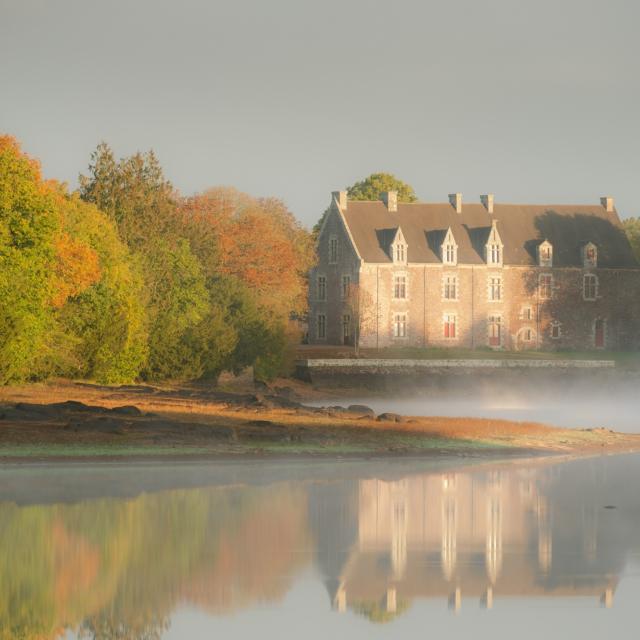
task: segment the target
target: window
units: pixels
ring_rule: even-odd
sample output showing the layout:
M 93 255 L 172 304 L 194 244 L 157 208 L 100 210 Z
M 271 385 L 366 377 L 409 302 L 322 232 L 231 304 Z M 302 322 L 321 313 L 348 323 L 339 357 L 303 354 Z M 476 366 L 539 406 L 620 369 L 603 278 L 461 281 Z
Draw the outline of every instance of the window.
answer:
M 349 296 L 350 290 L 351 279 L 349 275 L 342 275 L 342 282 L 341 297 L 346 300 Z
M 555 321 L 551 323 L 550 332 L 552 340 L 553 339 L 559 339 L 561 336 L 561 323 L 557 321 Z
M 395 262 L 404 263 L 405 261 L 405 245 L 400 243 L 399 243 L 395 245 L 395 256 L 394 260 Z
M 553 249 L 551 243 L 546 240 L 538 246 L 538 262 L 539 266 L 547 267 L 551 267 L 553 262 Z
M 326 339 L 326 315 L 321 314 L 317 316 L 317 339 Z
M 527 307 L 523 307 L 521 313 L 521 319 L 523 320 L 530 321 L 533 319 L 532 308 L 528 306 Z
M 394 299 L 406 299 L 406 275 L 396 275 L 394 278 Z
M 346 345 L 350 341 L 351 333 L 351 319 L 350 315 L 343 315 L 342 320 L 343 337 L 343 341 Z
M 522 332 L 522 340 L 525 342 L 531 342 L 533 339 L 533 333 L 531 328 L 525 328 Z
M 443 277 L 443 298 L 449 300 L 458 300 L 458 280 L 457 276 L 447 275 Z
M 329 264 L 333 264 L 337 263 L 338 259 L 338 240 L 336 236 L 331 236 L 329 240 Z
M 498 276 L 493 276 L 489 278 L 488 286 L 489 300 L 492 301 L 500 301 L 502 298 L 502 278 Z
M 488 263 L 496 265 L 501 263 L 501 249 L 500 245 L 496 244 L 491 244 L 488 248 Z
M 453 245 L 449 244 L 447 246 L 446 244 L 445 255 L 445 262 L 448 264 L 455 264 L 455 248 Z
M 320 302 L 326 300 L 326 276 L 318 276 L 317 281 L 317 298 Z
M 597 267 L 598 258 L 596 245 L 590 242 L 584 246 L 582 251 L 583 263 L 584 268 L 593 268 Z
M 593 274 L 585 274 L 583 277 L 583 296 L 584 300 L 591 301 L 596 300 L 598 292 L 598 278 Z
M 549 299 L 553 297 L 553 276 L 550 274 L 540 274 L 539 279 L 539 295 L 541 299 Z
M 445 314 L 443 318 L 443 330 L 445 339 L 455 339 L 457 334 L 456 333 L 456 314 Z
M 446 234 L 443 242 L 441 246 L 441 259 L 444 264 L 453 265 L 457 265 L 457 245 L 451 228 L 449 228 Z
M 393 324 L 393 334 L 394 338 L 402 338 L 406 337 L 407 333 L 407 321 L 406 314 L 403 313 L 399 314 L 395 314 Z
M 502 265 L 503 256 L 502 253 L 503 244 L 500 237 L 497 226 L 497 222 L 494 218 L 485 248 L 487 264 L 494 265 Z
M 497 347 L 501 345 L 501 334 L 502 318 L 499 316 L 489 316 L 488 321 L 488 329 L 489 345 L 493 347 Z

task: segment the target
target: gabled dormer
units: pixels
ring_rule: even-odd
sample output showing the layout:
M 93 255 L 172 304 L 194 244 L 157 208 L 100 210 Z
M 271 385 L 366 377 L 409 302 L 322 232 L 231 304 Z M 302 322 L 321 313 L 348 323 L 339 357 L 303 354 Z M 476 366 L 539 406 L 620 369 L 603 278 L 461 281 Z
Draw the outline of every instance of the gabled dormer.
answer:
M 441 246 L 441 259 L 443 264 L 448 265 L 457 265 L 457 254 L 458 246 L 455 240 L 451 227 L 449 227 L 446 234 L 443 242 Z
M 408 254 L 408 247 L 400 226 L 398 228 L 390 246 L 390 256 L 393 262 L 397 264 L 406 264 L 408 260 L 407 256 Z
M 598 250 L 596 244 L 589 242 L 582 247 L 582 262 L 584 268 L 596 268 L 598 264 Z
M 545 239 L 542 243 L 538 245 L 537 250 L 537 260 L 538 266 L 545 267 L 553 267 L 553 246 L 549 241 Z
M 503 262 L 503 245 L 497 226 L 497 220 L 493 220 L 489 236 L 485 248 L 485 260 L 488 265 L 498 266 L 502 266 Z

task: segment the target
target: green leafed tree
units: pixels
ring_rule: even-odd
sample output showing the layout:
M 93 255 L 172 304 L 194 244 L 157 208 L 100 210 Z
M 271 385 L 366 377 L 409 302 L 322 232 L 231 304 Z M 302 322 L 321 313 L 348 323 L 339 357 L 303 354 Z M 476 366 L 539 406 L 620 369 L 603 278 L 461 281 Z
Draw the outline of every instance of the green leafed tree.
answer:
M 84 200 L 94 204 L 108 215 L 117 225 L 119 232 L 140 266 L 143 280 L 149 338 L 148 366 L 142 372 L 147 379 L 186 378 L 197 377 L 201 369 L 199 343 L 193 336 L 209 310 L 209 298 L 202 266 L 191 250 L 189 242 L 183 236 L 177 213 L 173 187 L 166 179 L 153 152 L 135 154 L 117 161 L 108 145 L 101 143 L 92 156 L 88 176 L 80 176 L 81 195 Z
M 59 221 L 55 208 L 55 202 L 41 178 L 38 164 L 21 152 L 18 143 L 10 136 L 0 136 L 0 384 L 35 378 L 51 349 L 54 323 L 53 308 L 50 303 L 53 292 L 52 273 L 56 257 L 55 238 L 59 230 Z
M 393 174 L 381 172 L 382 173 L 375 173 L 347 188 L 348 197 L 353 200 L 363 200 L 374 201 L 379 199 L 381 193 L 388 191 L 398 191 L 398 202 L 411 203 L 417 200 L 413 187 L 394 176 Z
M 84 202 L 76 195 L 61 194 L 63 230 L 95 251 L 98 258 L 100 277 L 97 282 L 80 293 L 70 297 L 58 313 L 58 318 L 65 335 L 71 338 L 65 359 L 58 359 L 58 375 L 91 378 L 104 383 L 117 383 L 135 380 L 146 365 L 148 354 L 144 288 L 139 264 L 133 260 L 129 251 L 119 238 L 115 224 L 93 205 Z
M 389 173 L 380 172 L 371 174 L 366 178 L 347 187 L 348 198 L 352 200 L 371 201 L 375 201 L 379 199 L 381 193 L 389 191 L 397 191 L 398 195 L 398 202 L 410 203 L 417 201 L 417 197 L 412 186 L 406 183 Z M 326 217 L 330 209 L 326 209 L 319 220 L 314 226 L 312 232 L 313 237 L 317 238 Z
M 640 261 L 640 217 L 634 217 L 623 220 L 623 224 L 624 228 L 637 260 Z

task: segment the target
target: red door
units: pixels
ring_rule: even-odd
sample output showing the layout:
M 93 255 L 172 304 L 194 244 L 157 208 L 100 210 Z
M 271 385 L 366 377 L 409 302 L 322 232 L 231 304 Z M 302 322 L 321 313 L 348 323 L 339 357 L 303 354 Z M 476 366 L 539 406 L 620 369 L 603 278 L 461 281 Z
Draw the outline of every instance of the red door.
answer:
M 597 319 L 595 322 L 595 348 L 604 348 L 605 344 L 605 322 L 601 319 Z

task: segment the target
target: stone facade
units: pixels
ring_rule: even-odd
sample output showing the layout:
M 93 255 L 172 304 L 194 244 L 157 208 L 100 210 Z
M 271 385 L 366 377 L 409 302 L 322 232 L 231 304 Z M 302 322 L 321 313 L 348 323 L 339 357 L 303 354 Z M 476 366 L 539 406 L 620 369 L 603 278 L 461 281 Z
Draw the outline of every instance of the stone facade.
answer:
M 496 263 L 490 265 L 490 255 L 465 259 L 461 249 L 452 246 L 449 265 L 444 253 L 430 261 L 413 261 L 411 239 L 404 240 L 402 217 L 386 229 L 373 229 L 389 257 L 386 261 L 365 259 L 364 230 L 357 239 L 344 213 L 349 206 L 344 193 L 334 194 L 332 205 L 318 239 L 318 263 L 310 275 L 309 307 L 309 342 L 313 344 L 354 344 L 369 348 L 396 346 L 487 348 L 504 349 L 604 349 L 619 350 L 638 349 L 640 345 L 640 268 L 628 261 L 621 267 L 615 267 L 615 247 L 595 246 L 597 251 L 609 256 L 607 266 L 600 266 L 585 257 L 581 264 L 554 266 L 552 254 L 545 254 L 547 244 L 557 255 L 564 251 L 559 242 L 543 242 L 544 238 L 530 238 L 537 248 L 531 251 L 531 264 L 509 264 L 508 237 L 500 237 L 500 227 L 495 221 L 487 223 L 487 247 L 496 238 L 499 245 Z M 450 227 L 424 233 L 439 233 L 443 243 L 454 237 Z M 461 196 L 455 193 L 450 206 L 454 214 L 460 214 Z M 489 201 L 493 215 L 493 196 L 485 197 L 485 205 Z M 606 215 L 618 215 L 609 211 L 611 199 L 607 199 Z M 406 213 L 416 219 L 416 208 Z M 510 236 L 506 225 L 501 235 Z M 400 244 L 400 254 L 393 253 Z

